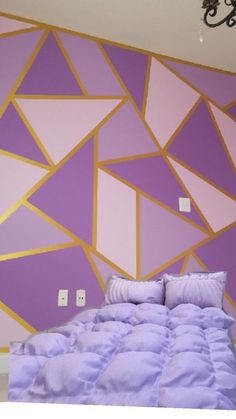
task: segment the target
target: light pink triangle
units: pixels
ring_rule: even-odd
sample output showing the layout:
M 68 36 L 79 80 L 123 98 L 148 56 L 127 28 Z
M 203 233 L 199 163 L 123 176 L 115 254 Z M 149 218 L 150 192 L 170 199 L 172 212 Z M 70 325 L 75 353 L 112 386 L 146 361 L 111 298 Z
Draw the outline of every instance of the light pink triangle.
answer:
M 0 340 L 0 348 L 3 347 L 8 347 L 10 342 L 15 341 L 22 341 L 27 338 L 30 334 L 30 332 L 24 328 L 21 324 L 11 317 L 4 311 L 0 308 L 0 323 L 1 327 Z
M 234 323 L 231 328 L 231 333 L 232 337 L 236 342 L 236 304 L 235 302 L 235 306 L 229 301 L 227 297 L 224 297 L 223 307 L 225 312 L 230 315 L 230 316 L 234 318 Z
M 193 256 L 190 256 L 189 258 L 186 266 L 184 272 L 185 273 L 204 271 L 203 267 L 201 266 Z
M 200 178 L 169 157 L 168 159 L 185 185 L 189 192 L 191 194 L 197 205 L 205 217 L 213 230 L 216 232 L 229 225 L 236 221 L 236 201 L 230 198 L 223 193 Z
M 42 142 L 51 157 L 56 164 L 62 159 L 78 144 L 90 133 L 92 132 L 101 121 L 110 114 L 121 101 L 118 99 L 17 99 L 17 102 L 23 112 L 36 133 Z
M 49 172 L 44 169 L 22 161 L 17 159 L 12 158 L 4 155 L 0 155 L 0 217 L 24 195 L 38 182 Z
M 97 256 L 91 252 L 90 254 L 92 258 L 95 263 L 98 270 L 103 280 L 106 285 L 108 279 L 113 275 L 120 275 L 122 276 L 121 272 L 120 272 L 112 267 L 112 266 L 105 262 Z
M 7 18 L 7 17 L 0 16 L 0 34 L 13 32 L 15 31 L 33 28 L 36 26 L 34 25 L 23 22 Z
M 222 135 L 227 148 L 230 155 L 233 161 L 235 166 L 236 166 L 236 122 L 217 107 L 210 103 L 210 106 Z
M 207 235 L 179 217 L 168 211 L 161 206 L 142 196 L 140 204 L 140 226 L 141 270 L 141 275 L 144 276 L 159 268 L 164 264 L 179 256 L 193 246 L 205 239 Z
M 177 128 L 199 98 L 199 94 L 180 79 L 163 65 L 154 58 L 153 57 L 151 65 L 146 109 L 145 118 L 161 146 L 164 147 Z

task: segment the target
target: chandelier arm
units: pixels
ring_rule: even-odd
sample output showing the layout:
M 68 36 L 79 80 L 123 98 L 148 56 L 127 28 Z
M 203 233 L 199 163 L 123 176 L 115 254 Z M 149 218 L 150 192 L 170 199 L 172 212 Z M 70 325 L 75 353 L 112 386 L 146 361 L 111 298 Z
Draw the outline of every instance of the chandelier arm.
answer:
M 235 26 L 236 22 L 235 15 L 236 17 L 236 0 L 230 0 L 231 2 L 231 4 L 227 4 L 227 1 L 229 0 L 225 0 L 226 5 L 232 5 L 235 7 L 234 8 L 231 12 L 218 22 L 212 23 L 209 21 L 209 17 L 211 18 L 217 15 L 217 6 L 214 6 L 210 7 L 205 11 L 203 19 L 204 22 L 207 26 L 212 28 L 217 27 L 226 22 L 227 26 L 231 27 Z

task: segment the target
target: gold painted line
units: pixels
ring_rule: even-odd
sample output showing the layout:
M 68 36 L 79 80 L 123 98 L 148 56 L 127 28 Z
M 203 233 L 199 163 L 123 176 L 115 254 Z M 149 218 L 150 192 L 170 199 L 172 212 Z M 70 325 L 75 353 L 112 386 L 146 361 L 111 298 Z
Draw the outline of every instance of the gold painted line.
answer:
M 141 234 L 140 227 L 141 223 L 140 212 L 140 194 L 136 192 L 136 278 L 139 279 L 140 279 L 141 275 L 141 242 L 140 238 Z
M 129 156 L 117 158 L 112 159 L 108 160 L 100 160 L 100 164 L 107 165 L 107 164 L 120 163 L 134 160 L 138 159 L 142 159 L 147 158 L 156 157 L 161 155 L 161 152 L 151 152 L 153 153 L 140 154 Z
M 45 170 L 50 170 L 50 166 L 47 165 L 34 160 L 32 160 L 26 157 L 16 154 L 12 153 L 14 152 L 9 152 L 6 150 L 0 149 L 0 154 L 5 155 L 8 157 L 13 158 L 20 161 L 36 166 L 40 168 L 47 169 Z
M 148 57 L 147 67 L 145 83 L 144 91 L 143 102 L 142 110 L 143 118 L 145 119 L 146 108 L 148 96 L 149 90 L 149 84 L 151 72 L 151 66 L 152 58 L 150 54 Z
M 33 52 L 26 63 L 24 67 L 20 73 L 17 79 L 10 90 L 10 91 L 6 97 L 0 109 L 0 117 L 2 116 L 6 109 L 10 101 L 13 100 L 15 92 L 16 92 L 20 85 L 33 63 L 35 59 L 46 39 L 48 35 L 47 31 L 45 32 L 44 32 L 37 44 Z
M 207 237 L 209 238 L 204 239 L 186 250 L 186 251 L 180 254 L 166 263 L 158 267 L 157 269 L 145 276 L 145 279 L 148 279 L 153 276 L 157 274 L 161 271 L 165 269 L 169 266 L 176 262 L 187 254 L 189 253 L 191 256 L 193 252 L 194 252 L 199 248 L 203 246 L 212 240 L 212 237 Z M 219 231 L 215 233 L 214 238 L 216 238 L 220 236 L 226 232 L 227 231 L 236 226 L 236 222 L 233 223 L 225 227 Z
M 201 101 L 202 101 L 202 97 L 199 97 L 190 110 L 175 130 L 171 135 L 169 139 L 165 145 L 164 148 L 165 152 L 169 148 L 175 139 L 176 137 L 184 127 L 198 107 Z
M 13 319 L 31 333 L 34 333 L 38 331 L 34 328 L 21 317 L 14 311 L 12 310 L 6 305 L 1 301 L 0 302 L 0 309 L 6 313 L 7 315 Z
M 15 99 L 14 100 L 13 98 L 12 103 L 19 116 L 25 125 L 28 130 L 35 141 L 40 150 L 48 162 L 50 166 L 54 167 L 55 165 L 52 159 L 47 150 L 41 141 L 38 136 L 29 122 L 27 118 Z
M 177 211 L 158 200 L 136 186 L 132 184 L 118 175 L 114 173 L 109 169 L 105 167 L 104 167 L 100 164 L 98 164 L 98 167 L 105 172 L 114 178 L 125 184 L 130 188 L 136 192 L 140 193 L 140 195 L 145 197 L 149 200 L 165 209 L 165 210 L 181 219 L 195 228 L 208 235 L 209 237 L 209 232 L 199 225 L 190 219 L 186 217 L 181 213 L 177 212 Z
M 16 259 L 21 258 L 26 256 L 30 256 L 39 254 L 46 253 L 53 251 L 56 251 L 61 249 L 65 249 L 73 247 L 76 247 L 81 244 L 77 242 L 71 242 L 69 243 L 61 244 L 45 247 L 27 250 L 18 252 L 10 253 L 5 255 L 1 255 L 0 258 L 0 262 L 2 262 L 8 260 Z
M 92 269 L 96 277 L 99 284 L 103 291 L 105 291 L 106 287 L 106 284 L 105 284 L 103 279 L 95 263 L 90 254 L 90 253 L 87 248 L 82 246 L 82 247 Z
M 126 93 L 127 97 L 129 98 L 129 102 L 132 103 L 133 106 L 136 112 L 142 121 L 145 127 L 149 133 L 152 140 L 156 146 L 157 148 L 161 149 L 161 147 L 156 137 L 150 127 L 147 123 L 142 113 L 139 109 L 137 105 L 129 91 L 125 84 L 118 73 L 118 72 L 107 55 L 105 51 L 102 46 L 98 43 L 97 45 L 111 70 L 118 82 Z
M 6 13 L 4 12 L 0 12 L 0 16 L 4 16 L 13 19 L 28 23 L 35 25 L 39 25 L 43 28 L 50 30 L 55 30 L 67 33 L 76 35 L 80 37 L 102 42 L 119 47 L 128 49 L 145 54 L 152 54 L 160 59 L 167 59 L 173 61 L 179 62 L 185 64 L 191 65 L 198 68 L 199 67 L 208 70 L 217 71 L 227 75 L 231 75 L 235 76 L 236 74 L 228 70 L 223 70 L 219 68 L 191 62 L 182 60 L 177 57 L 173 57 L 155 52 L 150 50 L 144 49 L 134 46 L 123 44 L 118 42 L 96 37 L 89 34 L 79 32 L 79 31 L 62 27 L 55 25 L 50 24 L 33 19 L 26 18 L 18 15 Z
M 9 38 L 12 36 L 15 36 L 28 33 L 30 32 L 30 33 L 38 31 L 41 29 L 38 25 L 37 27 L 36 27 L 21 29 L 9 32 L 5 32 L 0 34 L 0 39 Z
M 9 347 L 0 347 L 0 353 L 9 353 Z
M 78 242 L 78 240 L 81 244 L 81 241 L 79 237 L 65 227 L 54 219 L 41 210 L 37 207 L 32 204 L 28 201 L 24 201 L 26 202 L 23 202 L 23 205 L 32 211 L 39 216 L 62 232 L 69 237 L 74 241 Z
M 194 251 L 192 255 L 192 256 L 196 261 L 204 270 L 209 271 L 208 267 L 204 264 L 204 263 L 198 256 Z
M 175 170 L 171 163 L 168 159 L 168 155 L 167 155 L 163 157 L 170 170 L 173 174 L 180 185 L 183 189 L 187 196 L 189 196 L 193 204 L 195 210 L 198 214 L 200 218 L 205 224 L 208 229 L 204 229 L 204 233 L 205 232 L 209 235 L 214 235 L 214 232 L 210 225 L 208 221 L 205 217 L 201 210 L 198 206 L 195 200 L 190 192 L 185 185 L 181 178 Z
M 187 265 L 189 261 L 190 257 L 189 255 L 185 257 L 184 260 L 180 273 L 182 274 L 185 273 L 187 266 Z
M 183 162 L 175 156 L 168 152 L 167 155 L 169 157 L 182 166 L 193 174 L 216 189 L 220 192 L 221 192 L 226 196 L 231 199 L 235 201 L 236 199 L 236 197 L 227 191 L 226 191 L 220 186 L 214 183 L 214 182 L 207 178 L 205 176 L 198 172 L 196 170 L 189 166 L 184 162 Z
M 224 109 L 227 113 L 228 111 L 228 109 L 235 105 L 236 105 L 236 99 L 235 99 L 229 103 L 228 104 L 224 106 Z
M 210 100 L 213 104 L 217 106 L 222 110 L 223 110 L 223 107 L 220 107 L 218 103 L 214 101 L 211 97 L 207 95 L 202 91 L 197 88 L 197 87 L 182 76 L 174 69 L 172 67 L 161 60 L 159 59 L 158 61 L 171 72 L 177 77 L 181 80 L 193 90 L 199 94 L 201 96 L 207 100 Z
M 234 172 L 236 173 L 236 167 L 230 154 L 225 142 L 223 134 L 218 124 L 214 114 L 210 106 L 208 101 L 206 101 L 206 105 L 216 131 L 218 134 L 219 139 L 223 147 L 225 153 Z M 223 111 L 225 115 L 231 119 L 232 119 L 230 115 L 229 115 Z M 236 128 L 236 124 L 235 122 L 235 126 Z M 233 120 L 234 122 L 236 121 L 234 120 Z
M 228 293 L 226 290 L 224 293 L 226 298 L 230 304 L 234 307 L 235 310 L 236 308 L 236 303 Z
M 98 208 L 98 172 L 97 168 L 98 156 L 98 133 L 97 133 L 94 138 L 94 162 L 93 167 L 94 173 L 93 178 L 94 182 L 93 189 L 93 228 L 92 241 L 93 247 L 97 248 L 96 247 L 97 243 L 97 216 Z
M 56 31 L 53 30 L 52 32 L 57 44 L 61 51 L 70 69 L 76 80 L 84 95 L 88 95 L 88 92 L 77 71 L 66 49 L 63 44 Z
M 16 99 L 37 100 L 72 100 L 70 101 L 77 100 L 123 100 L 125 96 L 118 96 L 112 95 L 114 96 L 100 95 L 83 96 L 75 95 L 55 95 L 35 94 L 16 94 L 14 98 Z

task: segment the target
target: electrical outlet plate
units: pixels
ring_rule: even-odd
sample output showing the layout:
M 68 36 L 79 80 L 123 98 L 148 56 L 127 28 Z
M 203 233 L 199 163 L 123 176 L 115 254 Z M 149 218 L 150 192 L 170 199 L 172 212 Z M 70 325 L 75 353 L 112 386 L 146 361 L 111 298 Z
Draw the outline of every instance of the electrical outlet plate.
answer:
M 76 291 L 76 306 L 80 307 L 84 307 L 86 304 L 86 290 L 84 289 L 80 289 Z
M 68 306 L 68 290 L 66 289 L 60 289 L 58 292 L 58 307 L 63 307 Z
M 184 197 L 180 197 L 179 200 L 179 211 L 182 212 L 186 212 L 190 213 L 191 211 L 191 202 L 190 198 Z

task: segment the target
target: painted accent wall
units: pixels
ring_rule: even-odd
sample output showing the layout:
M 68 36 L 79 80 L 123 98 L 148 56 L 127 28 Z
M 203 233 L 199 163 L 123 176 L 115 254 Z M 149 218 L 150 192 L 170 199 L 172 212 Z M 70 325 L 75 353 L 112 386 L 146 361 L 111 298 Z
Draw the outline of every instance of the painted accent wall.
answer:
M 131 278 L 146 279 L 155 278 L 164 272 L 181 272 L 226 270 L 228 274 L 224 305 L 226 311 L 236 318 L 236 180 L 235 175 L 236 153 L 236 75 L 199 66 L 53 27 L 0 15 L 0 345 L 1 351 L 7 351 L 10 341 L 23 339 L 31 333 L 49 328 L 67 321 L 80 310 L 75 304 L 75 291 L 83 287 L 87 293 L 87 307 L 96 307 L 102 303 L 107 278 L 113 273 L 119 273 Z M 57 308 L 58 289 L 69 289 L 69 307 Z M 179 197 L 188 197 L 191 202 L 191 212 L 178 212 Z M 231 330 L 236 340 L 236 325 Z

